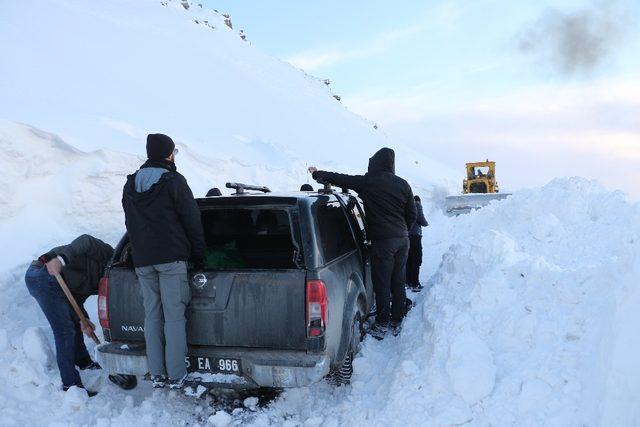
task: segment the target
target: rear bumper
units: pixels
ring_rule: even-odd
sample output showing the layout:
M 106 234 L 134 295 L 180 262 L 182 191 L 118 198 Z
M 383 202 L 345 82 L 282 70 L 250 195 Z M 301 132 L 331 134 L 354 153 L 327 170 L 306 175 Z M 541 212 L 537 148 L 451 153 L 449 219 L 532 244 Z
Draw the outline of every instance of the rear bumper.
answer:
M 323 354 L 308 354 L 303 351 L 279 351 L 258 349 L 236 348 L 189 347 L 189 356 L 199 356 L 240 359 L 242 366 L 242 376 L 226 375 L 216 375 L 212 376 L 195 372 L 190 375 L 189 383 L 202 384 L 210 388 L 246 388 L 267 387 L 282 388 L 307 386 L 323 379 L 329 371 L 330 360 L 328 356 Z M 142 376 L 148 373 L 145 349 L 143 344 L 106 343 L 96 348 L 97 359 L 104 369 L 111 374 L 125 374 Z M 214 377 L 215 381 L 207 381 L 206 377 Z

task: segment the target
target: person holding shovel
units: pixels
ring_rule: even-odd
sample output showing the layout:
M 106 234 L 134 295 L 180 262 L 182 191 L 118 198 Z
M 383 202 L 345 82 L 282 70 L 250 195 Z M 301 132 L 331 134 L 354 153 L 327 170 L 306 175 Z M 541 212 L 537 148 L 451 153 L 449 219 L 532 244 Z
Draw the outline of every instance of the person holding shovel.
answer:
M 48 321 L 53 331 L 56 350 L 56 359 L 60 374 L 64 392 L 73 386 L 84 388 L 76 366 L 81 370 L 92 370 L 101 369 L 100 365 L 92 360 L 84 343 L 82 332 L 93 337 L 95 327 L 90 321 L 82 324 L 79 317 L 74 311 L 59 282 L 65 283 L 74 299 L 83 310 L 85 318 L 89 317 L 84 309 L 83 304 L 90 295 L 97 294 L 99 281 L 106 266 L 113 254 L 113 247 L 94 237 L 84 233 L 69 244 L 53 248 L 32 262 L 25 275 L 25 281 L 29 292 L 36 300 Z M 86 391 L 91 396 L 96 395 L 95 391 Z

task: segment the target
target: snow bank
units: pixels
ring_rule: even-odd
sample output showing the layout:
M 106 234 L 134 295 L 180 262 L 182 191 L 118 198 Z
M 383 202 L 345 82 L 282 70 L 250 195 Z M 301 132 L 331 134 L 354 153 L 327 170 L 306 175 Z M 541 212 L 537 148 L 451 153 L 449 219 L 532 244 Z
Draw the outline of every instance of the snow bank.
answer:
M 623 194 L 606 191 L 596 183 L 576 178 L 557 180 L 540 189 L 527 190 L 472 214 L 455 218 L 433 217 L 425 235 L 425 275 L 429 275 L 429 293 L 421 296 L 417 307 L 412 311 L 399 338 L 366 343 L 362 356 L 355 361 L 355 377 L 351 388 L 333 390 L 325 385 L 287 392 L 265 412 L 271 421 L 290 419 L 298 421 L 319 417 L 328 425 L 498 425 L 637 425 L 640 421 L 634 400 L 640 390 L 637 381 L 640 367 L 630 361 L 639 358 L 638 340 L 631 331 L 636 329 L 640 318 L 634 302 L 640 288 L 637 279 L 640 269 L 640 206 L 628 203 Z M 257 419 L 254 425 L 261 425 L 266 419 Z

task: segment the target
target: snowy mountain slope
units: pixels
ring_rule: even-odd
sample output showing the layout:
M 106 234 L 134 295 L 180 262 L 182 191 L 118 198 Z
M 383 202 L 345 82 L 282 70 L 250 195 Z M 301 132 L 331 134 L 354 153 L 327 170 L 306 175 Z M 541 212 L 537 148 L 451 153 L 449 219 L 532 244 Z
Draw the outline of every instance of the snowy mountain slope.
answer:
M 455 175 L 423 154 L 396 145 L 369 123 L 349 111 L 334 98 L 325 84 L 280 60 L 267 56 L 244 41 L 224 24 L 222 15 L 193 5 L 186 11 L 180 1 L 138 0 L 27 0 L 0 3 L 0 83 L 0 117 L 28 124 L 55 133 L 75 147 L 82 150 L 111 149 L 138 155 L 144 153 L 144 135 L 150 131 L 166 132 L 201 156 L 282 170 L 288 175 L 294 170 L 299 183 L 305 178 L 305 164 L 340 168 L 353 172 L 366 170 L 368 157 L 381 146 L 390 145 L 398 151 L 398 171 L 418 187 L 428 190 L 436 184 L 447 185 Z M 226 179 L 236 180 L 235 170 L 227 169 Z M 265 185 L 278 186 L 277 182 L 261 182 Z

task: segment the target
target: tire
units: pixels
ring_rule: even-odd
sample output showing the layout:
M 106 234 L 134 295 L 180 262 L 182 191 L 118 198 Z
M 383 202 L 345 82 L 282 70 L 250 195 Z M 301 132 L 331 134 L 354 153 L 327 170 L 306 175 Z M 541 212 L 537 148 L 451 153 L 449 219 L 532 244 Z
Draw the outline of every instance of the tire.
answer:
M 119 387 L 124 390 L 131 390 L 137 386 L 137 377 L 133 375 L 115 374 L 107 376 L 109 377 L 107 378 L 113 383 Z
M 353 359 L 360 349 L 360 345 L 365 333 L 360 312 L 357 312 L 353 320 L 351 334 L 351 344 L 341 364 L 337 367 L 331 369 L 327 378 L 329 383 L 336 386 L 340 386 L 349 384 L 353 373 Z

